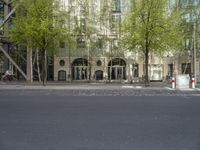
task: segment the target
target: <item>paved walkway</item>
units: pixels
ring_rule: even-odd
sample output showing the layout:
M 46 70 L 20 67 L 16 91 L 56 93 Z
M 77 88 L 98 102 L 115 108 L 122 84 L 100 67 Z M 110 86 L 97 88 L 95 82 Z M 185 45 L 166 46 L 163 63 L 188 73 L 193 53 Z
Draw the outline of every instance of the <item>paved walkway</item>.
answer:
M 23 82 L 4 82 L 0 81 L 0 89 L 12 89 L 10 90 L 19 89 L 35 89 L 39 90 L 39 89 L 43 90 L 48 89 L 53 89 L 57 90 L 62 89 L 84 90 L 101 89 L 137 89 L 156 90 L 164 89 L 169 90 L 177 90 L 171 88 L 171 84 L 163 82 L 151 82 L 149 87 L 146 87 L 144 84 L 140 83 L 135 83 L 131 84 L 125 83 L 85 83 L 75 82 L 71 83 L 63 82 L 48 82 L 44 87 L 41 83 L 35 82 L 31 83 Z M 183 90 L 200 90 L 200 87 L 198 83 L 195 89 L 188 88 L 190 89 L 180 89 Z

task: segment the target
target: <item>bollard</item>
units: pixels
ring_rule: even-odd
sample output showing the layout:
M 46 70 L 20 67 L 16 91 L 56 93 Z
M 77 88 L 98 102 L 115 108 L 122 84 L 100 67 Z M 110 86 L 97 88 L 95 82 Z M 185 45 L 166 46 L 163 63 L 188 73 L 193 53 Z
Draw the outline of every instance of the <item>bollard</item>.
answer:
M 171 80 L 172 84 L 172 88 L 175 89 L 175 79 L 176 78 L 172 77 L 172 82 Z
M 192 81 L 192 88 L 195 88 L 195 78 L 193 76 L 191 83 Z

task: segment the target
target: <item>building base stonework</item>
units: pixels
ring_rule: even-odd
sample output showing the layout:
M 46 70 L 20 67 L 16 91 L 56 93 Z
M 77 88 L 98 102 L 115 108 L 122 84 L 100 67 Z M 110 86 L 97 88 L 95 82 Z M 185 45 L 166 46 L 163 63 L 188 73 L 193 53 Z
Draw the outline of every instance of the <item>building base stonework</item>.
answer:
M 66 57 L 55 57 L 54 62 L 54 80 L 57 81 L 85 81 L 106 82 L 130 82 L 128 83 L 137 82 L 141 82 L 143 81 L 144 73 L 144 65 L 143 61 L 138 61 L 138 62 L 134 60 L 129 58 L 130 59 L 116 57 L 112 58 L 102 57 L 96 57 L 89 60 L 89 62 L 87 58 L 75 57 L 71 57 L 70 60 Z M 166 65 L 162 64 L 158 64 L 156 63 L 154 64 L 150 64 L 149 66 L 149 70 L 150 80 L 161 81 L 165 80 L 165 76 L 167 76 L 168 71 Z

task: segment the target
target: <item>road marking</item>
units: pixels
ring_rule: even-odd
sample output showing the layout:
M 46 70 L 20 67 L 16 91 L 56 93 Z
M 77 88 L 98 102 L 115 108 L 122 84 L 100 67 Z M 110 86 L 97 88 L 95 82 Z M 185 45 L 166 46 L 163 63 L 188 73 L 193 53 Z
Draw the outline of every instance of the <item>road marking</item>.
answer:
M 143 87 L 141 86 L 135 86 L 135 88 L 140 89 Z
M 141 86 L 122 86 L 122 88 L 130 88 L 133 89 L 131 88 L 141 89 L 143 87 Z
M 133 86 L 122 86 L 122 88 L 133 88 Z

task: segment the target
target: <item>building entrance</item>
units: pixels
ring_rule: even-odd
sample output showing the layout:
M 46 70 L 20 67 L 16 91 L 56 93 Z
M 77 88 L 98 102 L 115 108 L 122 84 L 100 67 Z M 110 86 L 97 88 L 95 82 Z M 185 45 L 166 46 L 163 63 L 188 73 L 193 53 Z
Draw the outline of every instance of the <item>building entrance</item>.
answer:
M 87 67 L 83 66 L 74 66 L 74 79 L 77 80 L 86 80 L 87 78 Z
M 108 67 L 108 78 L 112 80 L 121 80 L 126 78 L 126 63 L 123 59 L 119 58 L 114 58 L 116 59 L 113 59 L 109 62 Z
M 73 80 L 87 80 L 88 72 L 88 62 L 87 60 L 83 58 L 81 58 L 74 60 L 74 61 L 72 65 L 72 74 Z
M 112 69 L 112 71 L 111 75 L 113 80 L 119 80 L 123 79 L 123 75 L 124 77 L 123 72 L 124 74 L 123 69 L 125 67 L 117 66 L 113 66 Z
M 150 80 L 153 81 L 162 81 L 163 79 L 163 65 L 157 64 L 151 64 L 150 67 L 149 72 Z

